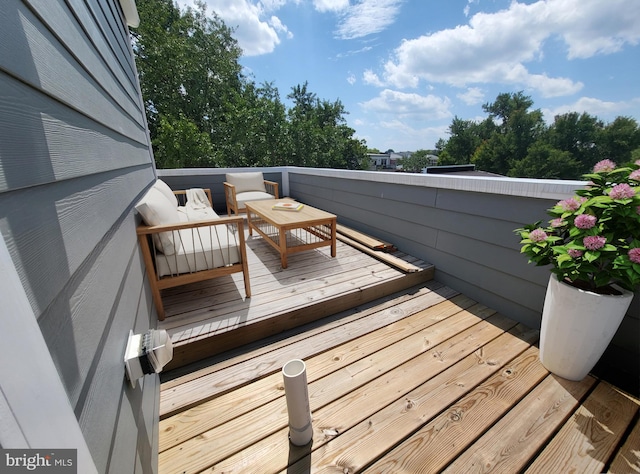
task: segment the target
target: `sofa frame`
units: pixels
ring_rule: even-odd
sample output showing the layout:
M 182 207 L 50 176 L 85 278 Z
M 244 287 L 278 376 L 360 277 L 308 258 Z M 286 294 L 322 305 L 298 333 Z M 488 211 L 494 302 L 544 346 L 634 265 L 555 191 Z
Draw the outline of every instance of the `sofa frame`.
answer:
M 137 226 L 137 233 L 152 292 L 153 300 L 155 304 L 159 320 L 164 320 L 166 315 L 162 301 L 161 290 L 189 284 L 235 273 L 243 272 L 245 293 L 248 299 L 251 294 L 244 233 L 244 217 L 222 217 L 214 220 L 205 220 L 153 226 L 141 225 Z M 238 243 L 240 258 L 240 262 L 219 267 L 174 275 L 158 276 L 156 264 L 156 258 L 160 252 L 156 247 L 152 235 L 164 232 L 172 232 L 187 229 L 194 229 L 211 226 L 223 226 L 226 233 L 226 226 L 233 228 L 238 238 Z M 173 191 L 180 202 L 184 202 L 186 191 Z M 210 189 L 204 189 L 210 203 L 212 205 L 211 193 Z

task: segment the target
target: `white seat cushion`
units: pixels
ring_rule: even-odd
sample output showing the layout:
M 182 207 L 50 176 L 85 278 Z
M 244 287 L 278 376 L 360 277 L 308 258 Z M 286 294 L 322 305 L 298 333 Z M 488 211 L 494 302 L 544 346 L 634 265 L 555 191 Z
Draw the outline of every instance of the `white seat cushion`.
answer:
M 236 193 L 241 193 L 253 191 L 266 192 L 266 189 L 262 172 L 244 172 L 242 173 L 230 173 L 226 174 L 226 181 L 235 186 Z
M 238 194 L 236 194 L 236 198 L 238 209 L 245 209 L 245 203 L 251 201 L 257 201 L 269 199 L 274 199 L 274 196 L 268 193 L 264 192 L 259 192 L 254 191 L 250 192 L 245 192 Z
M 227 225 L 216 225 L 180 230 L 175 239 L 179 244 L 175 253 L 171 255 L 158 254 L 156 260 L 158 276 L 176 275 L 217 268 L 240 262 L 241 253 L 240 253 L 238 237 Z

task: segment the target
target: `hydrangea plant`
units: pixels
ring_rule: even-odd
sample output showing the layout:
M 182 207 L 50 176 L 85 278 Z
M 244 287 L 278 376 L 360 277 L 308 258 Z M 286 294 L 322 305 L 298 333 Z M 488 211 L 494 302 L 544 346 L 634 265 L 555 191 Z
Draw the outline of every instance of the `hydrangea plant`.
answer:
M 557 275 L 558 279 L 576 287 L 602 294 L 615 294 L 614 284 L 633 292 L 640 287 L 640 159 L 628 166 L 620 167 L 610 160 L 603 160 L 596 164 L 592 173 L 583 176 L 589 181 L 585 188 L 577 191 L 576 196 L 559 202 L 547 212 L 552 218 L 544 228 L 539 222 L 514 230 L 521 238 L 521 252 L 527 255 L 530 263 L 538 265 L 552 265 L 551 271 Z

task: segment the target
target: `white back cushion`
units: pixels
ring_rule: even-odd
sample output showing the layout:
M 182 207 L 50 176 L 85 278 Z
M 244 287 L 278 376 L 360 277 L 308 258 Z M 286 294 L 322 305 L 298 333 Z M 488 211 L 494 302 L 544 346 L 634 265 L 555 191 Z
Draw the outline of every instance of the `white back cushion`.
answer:
M 175 224 L 181 221 L 177 207 L 173 205 L 162 192 L 152 186 L 142 199 L 136 204 L 135 208 L 141 215 L 146 224 L 150 226 L 169 224 Z M 166 255 L 171 255 L 175 253 L 174 241 L 172 232 L 163 232 L 159 234 L 154 234 L 154 240 L 156 247 Z
M 162 193 L 170 202 L 174 203 L 175 207 L 179 206 L 178 205 L 178 201 L 176 196 L 168 185 L 164 181 L 157 179 L 153 186 L 156 189 Z
M 236 193 L 239 193 L 251 191 L 257 191 L 266 192 L 266 189 L 262 172 L 245 172 L 241 173 L 230 173 L 226 174 L 226 181 L 236 187 Z

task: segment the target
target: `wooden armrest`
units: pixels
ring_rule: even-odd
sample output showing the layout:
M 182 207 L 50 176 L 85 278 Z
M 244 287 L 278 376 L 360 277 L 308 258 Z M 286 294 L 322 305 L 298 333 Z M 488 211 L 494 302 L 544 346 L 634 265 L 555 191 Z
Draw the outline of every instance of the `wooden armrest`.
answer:
M 270 190 L 274 191 L 269 193 L 273 195 L 277 200 L 279 197 L 279 185 L 278 183 L 274 181 L 264 180 L 265 186 L 267 189 L 267 193 Z
M 185 222 L 181 223 L 152 226 L 141 225 L 137 227 L 137 235 L 151 234 L 170 231 L 218 225 L 237 224 L 240 229 L 243 229 L 243 217 L 222 217 L 218 219 L 193 221 L 194 222 Z

